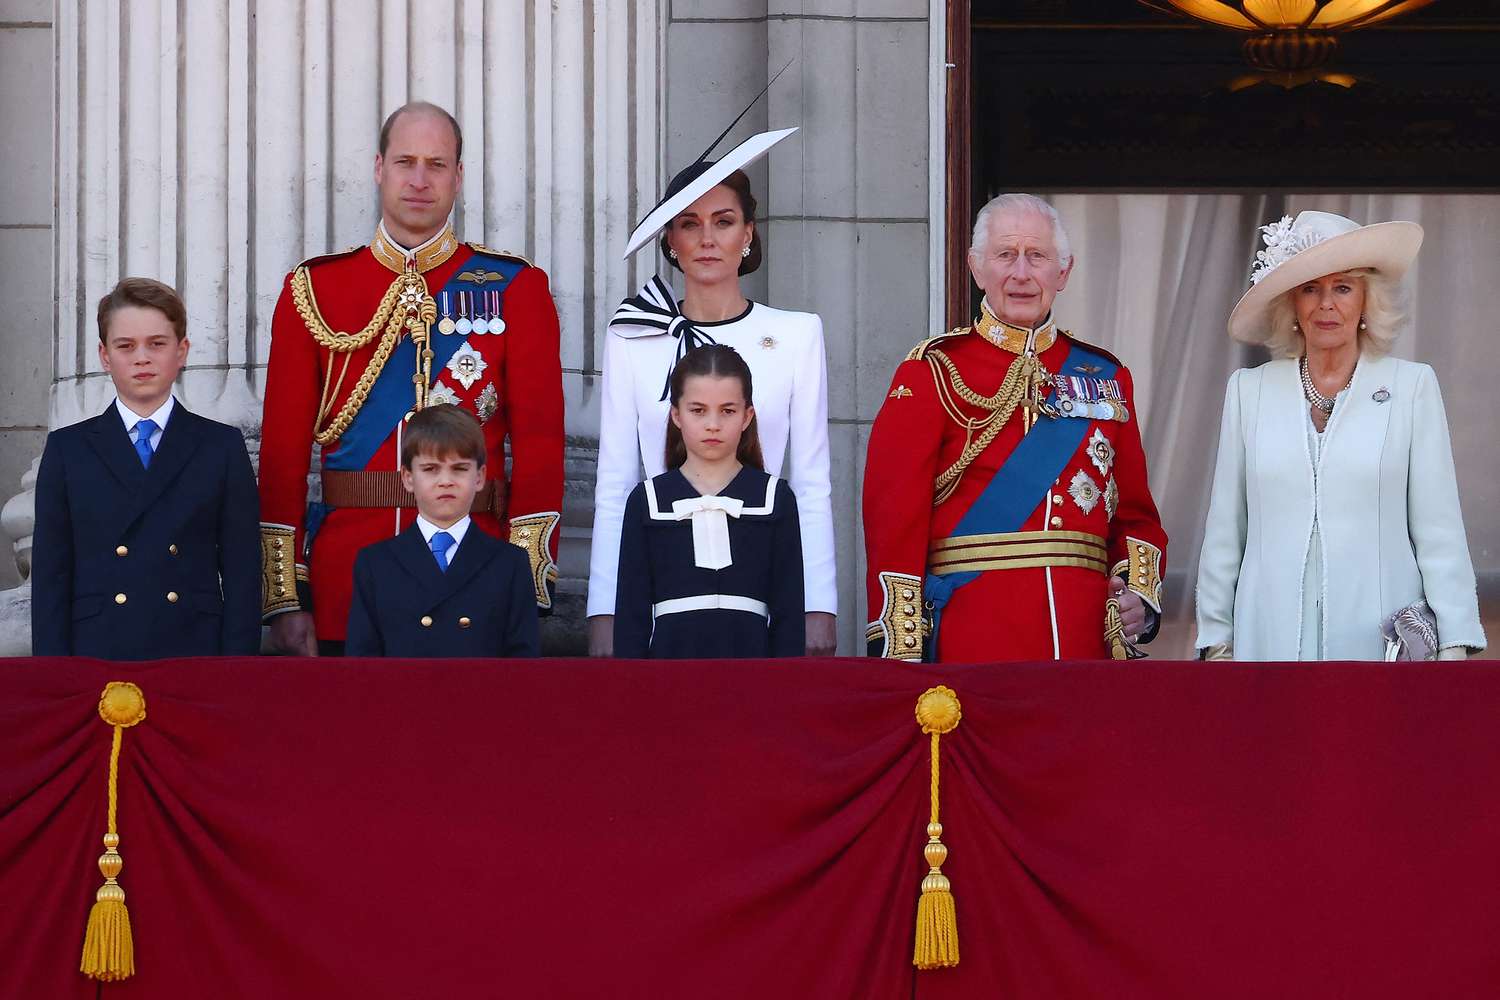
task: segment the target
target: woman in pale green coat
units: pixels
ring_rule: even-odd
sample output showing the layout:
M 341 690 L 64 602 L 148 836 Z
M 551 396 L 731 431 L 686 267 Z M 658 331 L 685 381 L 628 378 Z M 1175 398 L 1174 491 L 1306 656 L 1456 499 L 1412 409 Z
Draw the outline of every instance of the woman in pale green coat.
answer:
M 1421 246 L 1422 228 L 1406 221 L 1364 226 L 1329 213 L 1305 212 L 1264 228 L 1267 247 L 1258 254 L 1250 288 L 1230 317 L 1230 332 L 1236 339 L 1269 346 L 1277 360 L 1232 375 L 1226 393 L 1219 450 L 1197 584 L 1197 647 L 1203 657 L 1254 660 L 1385 659 L 1387 649 L 1381 623 L 1424 598 L 1436 620 L 1438 658 L 1460 658 L 1485 647 L 1443 401 L 1431 367 L 1386 356 L 1402 320 L 1399 282 Z

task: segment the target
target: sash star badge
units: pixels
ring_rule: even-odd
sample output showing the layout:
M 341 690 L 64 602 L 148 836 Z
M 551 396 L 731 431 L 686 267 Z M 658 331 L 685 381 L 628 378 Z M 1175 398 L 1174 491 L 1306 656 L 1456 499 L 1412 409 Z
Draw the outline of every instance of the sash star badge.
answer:
M 1115 451 L 1110 441 L 1105 437 L 1100 429 L 1096 427 L 1087 444 L 1087 449 L 1093 464 L 1098 470 L 1102 476 L 1108 477 L 1115 459 Z
M 1105 508 L 1107 519 L 1111 521 L 1118 508 L 1119 498 L 1119 493 L 1116 481 L 1111 476 L 1107 482 L 1104 495 Z
M 1100 487 L 1080 468 L 1070 482 L 1069 492 L 1076 504 L 1086 516 L 1090 514 L 1101 498 Z
M 427 395 L 427 405 L 458 405 L 460 401 L 452 388 L 441 383 L 437 383 L 432 386 Z
M 447 363 L 446 368 L 465 390 L 470 389 L 488 367 L 482 356 L 466 341 L 453 355 Z

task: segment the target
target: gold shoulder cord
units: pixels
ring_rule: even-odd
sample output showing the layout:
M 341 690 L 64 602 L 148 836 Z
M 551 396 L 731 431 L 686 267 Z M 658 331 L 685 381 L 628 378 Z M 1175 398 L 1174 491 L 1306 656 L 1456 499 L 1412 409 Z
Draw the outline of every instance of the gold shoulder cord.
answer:
M 414 338 L 436 314 L 436 305 L 427 290 L 425 279 L 415 271 L 399 275 L 387 289 L 370 321 L 357 333 L 334 331 L 323 317 L 317 305 L 308 269 L 300 265 L 293 273 L 291 284 L 293 302 L 306 327 L 317 343 L 330 351 L 328 374 L 325 378 L 316 424 L 315 440 L 323 447 L 338 439 L 354 419 L 398 342 L 403 328 L 412 331 Z M 333 419 L 325 423 L 347 373 L 353 352 L 368 345 L 379 332 L 381 337 L 380 343 L 345 403 Z M 332 377 L 337 354 L 344 354 L 344 364 L 337 378 Z M 424 386 L 418 385 L 418 408 L 421 404 Z
M 926 354 L 939 395 L 947 414 L 966 430 L 966 445 L 958 459 L 934 480 L 934 508 L 946 501 L 956 489 L 964 473 L 1001 431 L 1034 384 L 1039 381 L 1044 370 L 1036 358 L 1027 354 L 1018 355 L 1011 364 L 999 389 L 992 396 L 983 396 L 967 386 L 951 359 L 941 350 L 931 350 Z M 953 396 L 972 406 L 987 411 L 987 416 L 976 419 L 964 416 L 955 403 Z

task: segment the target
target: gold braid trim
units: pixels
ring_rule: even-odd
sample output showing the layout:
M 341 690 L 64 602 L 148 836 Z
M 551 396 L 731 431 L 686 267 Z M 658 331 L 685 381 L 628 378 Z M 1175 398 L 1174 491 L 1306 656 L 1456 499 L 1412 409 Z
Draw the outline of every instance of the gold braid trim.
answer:
M 386 327 L 405 284 L 403 275 L 393 280 L 381 300 L 373 316 L 363 329 L 354 334 L 333 330 L 323 317 L 317 305 L 308 268 L 303 264 L 292 273 L 291 286 L 294 305 L 308 330 L 320 346 L 336 352 L 351 352 L 369 344 L 382 327 Z
M 558 580 L 558 569 L 550 555 L 550 540 L 560 522 L 560 513 L 550 511 L 511 518 L 510 523 L 510 543 L 517 546 L 527 555 L 531 568 L 535 594 L 538 607 L 544 609 L 552 607 L 552 599 L 547 585 Z
M 333 330 L 319 311 L 307 267 L 301 265 L 292 273 L 291 288 L 294 304 L 306 327 L 317 343 L 330 351 L 329 368 L 317 421 L 323 428 L 315 432 L 315 441 L 324 447 L 337 440 L 353 421 L 394 350 L 404 328 L 416 336 L 436 316 L 436 304 L 428 292 L 425 280 L 418 272 L 408 272 L 398 275 L 386 290 L 372 318 L 360 332 L 353 334 Z M 325 422 L 348 370 L 348 354 L 369 344 L 378 332 L 382 333 L 379 344 L 348 398 L 331 421 Z M 331 393 L 328 386 L 333 374 L 334 354 L 346 354 L 345 362 Z M 422 403 L 426 380 L 418 385 L 418 409 Z M 419 365 L 424 361 L 424 355 L 419 344 Z M 424 372 L 420 372 L 413 380 L 422 379 Z M 430 354 L 425 356 L 430 371 Z
M 300 573 L 305 580 L 305 570 L 296 564 L 295 541 L 295 529 L 289 525 L 260 522 L 261 545 L 262 613 L 265 618 L 287 611 L 300 609 L 296 585 Z
M 940 350 L 931 350 L 926 356 L 939 392 L 949 414 L 966 429 L 966 445 L 957 460 L 935 478 L 933 507 L 946 501 L 956 489 L 965 471 L 999 434 L 1033 386 L 1045 373 L 1035 356 L 1020 355 L 1012 362 L 999 389 L 992 396 L 983 396 L 967 386 L 951 359 Z M 962 417 L 945 395 L 950 391 L 964 402 L 988 412 L 988 416 L 977 419 Z M 978 437 L 974 437 L 974 430 L 982 430 Z

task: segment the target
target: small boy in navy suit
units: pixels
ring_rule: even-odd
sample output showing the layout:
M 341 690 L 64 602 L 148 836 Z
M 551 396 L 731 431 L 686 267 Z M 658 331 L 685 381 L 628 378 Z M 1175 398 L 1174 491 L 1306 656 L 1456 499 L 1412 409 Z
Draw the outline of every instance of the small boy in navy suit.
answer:
M 539 654 L 538 618 L 530 563 L 523 549 L 485 533 L 468 516 L 475 496 L 484 485 L 486 448 L 483 432 L 474 415 L 451 404 L 427 406 L 409 418 L 401 434 L 402 484 L 414 495 L 418 514 L 414 524 L 396 536 L 361 549 L 354 565 L 354 585 L 345 646 L 346 656 L 447 657 L 533 657 Z
M 152 279 L 126 277 L 98 303 L 99 360 L 112 379 L 118 397 L 102 414 L 48 434 L 37 479 L 31 580 L 33 655 L 74 655 L 124 659 L 211 655 L 253 655 L 259 650 L 261 589 L 258 495 L 243 436 L 236 428 L 192 413 L 172 396 L 172 386 L 188 355 L 185 305 L 173 289 Z

